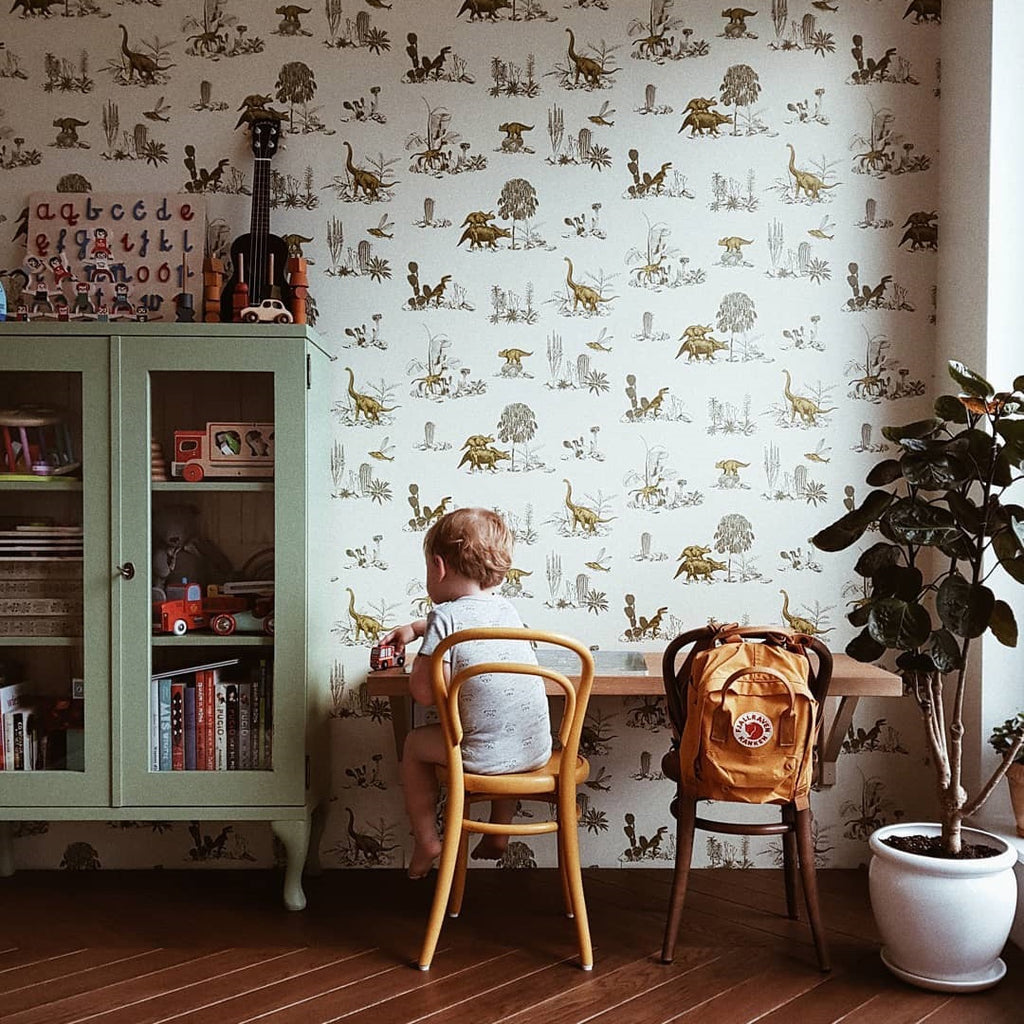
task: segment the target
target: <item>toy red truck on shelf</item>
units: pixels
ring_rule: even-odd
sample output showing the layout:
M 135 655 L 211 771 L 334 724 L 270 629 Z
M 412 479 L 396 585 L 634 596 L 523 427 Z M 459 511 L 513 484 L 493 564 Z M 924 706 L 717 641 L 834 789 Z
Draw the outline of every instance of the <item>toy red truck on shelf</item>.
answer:
M 208 478 L 261 478 L 274 476 L 274 423 L 236 421 L 232 422 L 208 422 L 204 430 L 178 430 L 174 432 L 174 456 L 171 466 L 171 475 L 193 483 Z
M 200 584 L 183 580 L 178 584 L 170 583 L 166 586 L 166 599 L 153 603 L 153 627 L 155 632 L 182 636 L 190 630 L 209 628 L 219 636 L 228 636 L 237 632 L 274 634 L 273 581 L 252 581 L 240 583 L 208 586 L 205 596 Z
M 404 654 L 400 654 L 393 645 L 376 645 L 371 648 L 370 655 L 370 669 L 374 671 L 404 666 L 405 661 Z

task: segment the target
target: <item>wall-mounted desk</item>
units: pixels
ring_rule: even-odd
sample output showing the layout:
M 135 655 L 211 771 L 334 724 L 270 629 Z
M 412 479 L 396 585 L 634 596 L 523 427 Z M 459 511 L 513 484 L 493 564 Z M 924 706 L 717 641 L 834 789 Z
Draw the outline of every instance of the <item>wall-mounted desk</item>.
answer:
M 834 654 L 833 672 L 820 743 L 818 780 L 821 785 L 834 785 L 836 761 L 859 699 L 863 697 L 898 697 L 903 695 L 902 679 L 897 675 L 874 665 L 857 662 L 844 653 Z M 596 651 L 595 656 L 595 677 L 591 697 L 664 696 L 661 666 L 662 652 L 612 651 Z M 410 725 L 411 709 L 406 670 L 392 669 L 368 674 L 366 685 L 368 696 L 389 699 L 396 749 L 400 758 Z M 554 683 L 547 682 L 548 693 L 555 694 L 561 692 Z

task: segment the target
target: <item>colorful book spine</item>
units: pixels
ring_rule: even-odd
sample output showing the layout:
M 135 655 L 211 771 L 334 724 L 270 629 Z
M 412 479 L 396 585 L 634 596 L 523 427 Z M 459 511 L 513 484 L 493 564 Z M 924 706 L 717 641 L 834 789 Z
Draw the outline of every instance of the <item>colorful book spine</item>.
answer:
M 238 766 L 240 770 L 249 770 L 253 768 L 252 757 L 251 731 L 252 719 L 251 709 L 252 703 L 251 697 L 252 685 L 248 682 L 240 682 L 238 686 Z
M 162 677 L 158 682 L 159 732 L 159 771 L 172 771 L 171 736 L 171 679 Z
M 201 671 L 196 673 L 194 692 L 195 698 L 195 770 L 206 770 L 207 752 L 207 703 L 205 679 L 205 672 Z
M 215 678 L 213 684 L 215 696 L 215 770 L 222 771 L 227 769 L 227 722 L 226 685 Z
M 226 769 L 230 771 L 238 770 L 239 766 L 239 688 L 237 683 L 231 682 L 225 684 L 226 700 Z
M 185 767 L 185 710 L 184 706 L 185 696 L 185 685 L 184 681 L 172 680 L 171 685 L 171 699 L 170 710 L 171 732 L 171 771 L 183 771 Z
M 203 672 L 206 696 L 207 716 L 206 731 L 207 737 L 206 770 L 212 771 L 216 769 L 216 695 L 215 691 L 216 675 L 215 670 L 207 670 Z
M 150 770 L 155 772 L 160 771 L 160 724 L 159 701 L 159 680 L 153 679 L 150 684 Z
M 264 716 L 264 706 L 265 700 L 257 668 L 252 683 L 251 710 L 251 751 L 252 769 L 260 769 L 264 768 L 263 761 L 264 733 L 265 729 Z
M 197 687 L 194 679 L 185 683 L 184 704 L 184 769 L 190 771 L 195 771 L 197 766 L 197 729 L 196 706 Z

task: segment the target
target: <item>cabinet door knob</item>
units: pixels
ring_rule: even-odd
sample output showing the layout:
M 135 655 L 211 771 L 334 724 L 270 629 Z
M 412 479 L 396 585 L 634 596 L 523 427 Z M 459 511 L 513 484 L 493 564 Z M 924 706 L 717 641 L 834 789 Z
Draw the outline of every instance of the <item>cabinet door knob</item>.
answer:
M 117 567 L 117 571 L 124 580 L 130 580 L 134 578 L 135 572 L 135 568 L 133 563 L 129 561 L 124 564 Z

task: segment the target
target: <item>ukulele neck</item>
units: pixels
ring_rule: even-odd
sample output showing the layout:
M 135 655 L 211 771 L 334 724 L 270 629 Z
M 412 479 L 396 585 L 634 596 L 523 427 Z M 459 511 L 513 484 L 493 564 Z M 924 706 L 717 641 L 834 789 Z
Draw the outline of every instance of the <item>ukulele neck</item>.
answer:
M 269 293 L 269 218 L 270 196 L 270 157 L 255 156 L 254 162 L 252 198 L 247 268 L 250 304 L 257 304 L 265 298 L 271 297 Z

